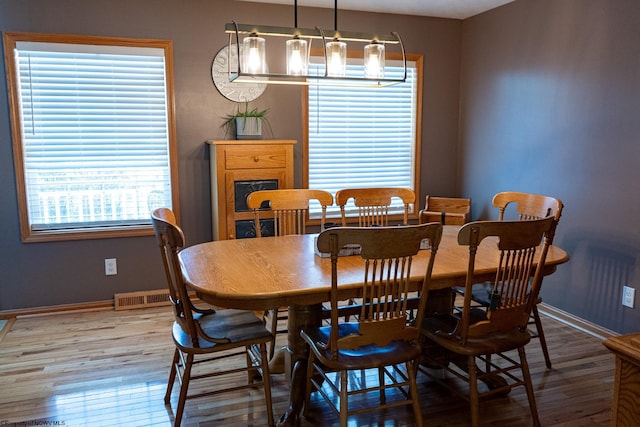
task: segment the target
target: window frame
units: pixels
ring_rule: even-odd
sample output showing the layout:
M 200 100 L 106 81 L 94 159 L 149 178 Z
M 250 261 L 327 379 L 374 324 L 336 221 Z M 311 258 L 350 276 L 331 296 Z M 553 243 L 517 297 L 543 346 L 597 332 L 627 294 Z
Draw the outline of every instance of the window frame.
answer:
M 168 150 L 169 181 L 171 188 L 171 207 L 179 219 L 179 197 L 177 139 L 176 134 L 173 59 L 173 44 L 171 40 L 126 38 L 112 37 L 55 34 L 11 32 L 4 32 L 3 37 L 5 61 L 12 139 L 21 238 L 23 242 L 59 241 L 147 236 L 155 234 L 152 224 L 127 225 L 119 224 L 102 226 L 97 223 L 95 227 L 87 226 L 66 229 L 40 230 L 32 229 L 29 217 L 24 164 L 22 126 L 20 108 L 19 76 L 17 74 L 15 52 L 16 44 L 20 42 L 30 42 L 125 47 L 160 49 L 164 51 Z
M 423 66 L 424 56 L 421 54 L 406 54 L 406 60 L 415 63 L 417 77 L 416 88 L 416 103 L 415 112 L 416 116 L 414 149 L 415 151 L 414 164 L 413 189 L 416 195 L 416 201 L 410 208 L 409 216 L 410 220 L 417 220 L 418 216 L 418 207 L 420 195 L 421 172 L 420 165 L 421 161 L 422 129 L 423 77 Z M 302 156 L 302 184 L 303 188 L 309 188 L 309 96 L 308 89 L 302 91 L 302 107 L 303 133 Z M 387 59 L 398 61 L 402 61 L 402 54 L 395 52 L 387 52 Z M 348 51 L 347 58 L 362 58 L 364 53 L 360 51 Z M 404 215 L 400 214 L 390 214 L 390 221 L 402 221 Z M 347 214 L 347 222 L 357 222 L 357 218 L 356 213 Z M 320 49 L 311 49 L 311 56 L 322 56 L 324 52 Z M 321 220 L 311 217 L 308 222 L 310 224 L 319 224 Z M 334 219 L 340 217 L 339 213 L 327 215 L 327 217 Z

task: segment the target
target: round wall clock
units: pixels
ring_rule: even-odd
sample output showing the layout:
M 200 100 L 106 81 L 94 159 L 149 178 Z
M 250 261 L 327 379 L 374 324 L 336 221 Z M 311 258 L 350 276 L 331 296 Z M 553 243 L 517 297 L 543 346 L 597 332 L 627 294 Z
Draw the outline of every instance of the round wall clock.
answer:
M 248 102 L 257 98 L 263 93 L 266 88 L 266 84 L 262 83 L 229 82 L 229 62 L 232 72 L 238 69 L 237 47 L 233 43 L 230 50 L 228 45 L 219 50 L 212 61 L 211 73 L 213 82 L 219 92 L 225 97 L 233 101 L 240 102 Z

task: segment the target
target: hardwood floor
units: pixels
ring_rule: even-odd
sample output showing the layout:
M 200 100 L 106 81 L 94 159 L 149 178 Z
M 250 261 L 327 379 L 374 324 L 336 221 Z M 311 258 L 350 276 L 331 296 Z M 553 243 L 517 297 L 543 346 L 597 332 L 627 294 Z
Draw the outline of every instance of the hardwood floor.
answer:
M 172 316 L 169 306 L 125 311 L 100 310 L 21 317 L 9 323 L 0 336 L 0 425 L 130 426 L 172 426 L 172 413 L 163 401 L 173 346 L 169 333 Z M 542 426 L 604 426 L 609 424 L 614 371 L 614 357 L 602 344 L 602 340 L 563 324 L 547 316 L 542 317 L 553 365 L 553 370 L 546 370 L 542 353 L 535 339 L 527 349 Z M 264 426 L 266 413 L 260 389 L 187 401 L 183 426 Z M 466 426 L 469 418 L 467 403 L 419 374 L 425 426 Z M 503 397 L 496 397 L 481 403 L 481 416 L 487 426 L 525 426 L 531 424 L 526 396 L 522 387 Z M 398 409 L 390 412 L 377 412 L 353 418 L 353 426 L 411 426 L 413 421 L 409 410 Z M 316 396 L 312 404 L 312 419 L 302 421 L 302 426 L 335 426 L 336 418 Z M 273 375 L 273 407 L 277 418 L 286 410 L 288 402 L 288 388 L 283 375 Z M 178 387 L 174 387 L 172 407 L 176 406 Z

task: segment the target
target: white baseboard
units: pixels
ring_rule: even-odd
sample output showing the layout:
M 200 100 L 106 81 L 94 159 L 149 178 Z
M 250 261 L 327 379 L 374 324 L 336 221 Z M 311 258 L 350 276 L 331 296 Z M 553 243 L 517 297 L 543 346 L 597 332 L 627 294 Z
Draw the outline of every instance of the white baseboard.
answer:
M 597 338 L 604 340 L 610 337 L 620 335 L 620 334 L 569 313 L 547 304 L 543 302 L 538 305 L 538 310 L 543 314 L 569 326 L 582 331 Z

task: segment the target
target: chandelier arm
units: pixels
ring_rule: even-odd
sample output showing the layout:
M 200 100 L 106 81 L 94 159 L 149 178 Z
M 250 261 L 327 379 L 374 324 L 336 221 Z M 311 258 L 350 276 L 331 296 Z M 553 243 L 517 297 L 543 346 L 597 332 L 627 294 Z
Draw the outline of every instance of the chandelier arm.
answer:
M 233 24 L 235 28 L 235 33 L 237 56 L 237 69 L 235 72 L 239 74 L 241 71 L 241 58 L 240 51 L 239 34 L 238 25 L 236 21 L 232 21 Z M 229 41 L 229 53 L 231 48 L 232 35 L 230 32 Z M 231 66 L 231 61 L 228 61 L 228 65 L 229 71 Z M 231 72 L 229 72 L 229 75 L 231 75 Z
M 407 77 L 407 62 L 405 50 L 404 45 L 400 36 L 397 32 L 392 32 L 393 35 L 397 38 L 400 48 L 402 54 L 402 58 L 404 71 L 404 76 L 403 81 L 406 81 Z
M 325 78 L 328 76 L 328 72 L 327 53 L 325 35 L 323 29 L 319 27 L 315 27 L 321 35 L 322 39 L 322 44 L 324 53 L 323 57 L 324 61 L 324 76 Z M 311 49 L 309 49 L 310 53 Z

